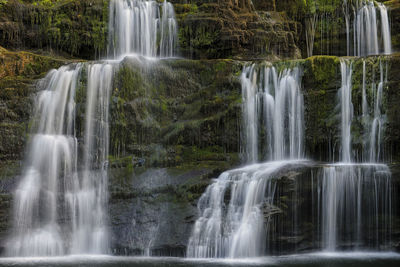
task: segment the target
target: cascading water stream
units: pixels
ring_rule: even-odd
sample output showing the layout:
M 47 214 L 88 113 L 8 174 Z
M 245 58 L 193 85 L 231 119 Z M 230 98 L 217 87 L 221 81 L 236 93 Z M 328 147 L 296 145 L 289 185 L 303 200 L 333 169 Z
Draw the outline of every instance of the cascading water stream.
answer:
M 334 251 L 341 247 L 345 249 L 376 248 L 387 243 L 390 231 L 391 209 L 391 173 L 388 167 L 383 164 L 365 164 L 349 163 L 347 164 L 340 163 L 328 165 L 322 168 L 319 174 L 320 178 L 318 188 L 320 193 L 322 218 L 322 242 L 324 250 Z
M 384 117 L 381 110 L 384 81 L 383 63 L 380 59 L 380 80 L 377 89 L 373 81 L 371 86 L 367 82 L 367 69 L 365 58 L 362 63 L 362 93 L 361 120 L 364 124 L 363 159 L 365 163 L 354 163 L 351 135 L 351 128 L 353 119 L 352 88 L 352 73 L 353 63 L 346 60 L 341 61 L 342 86 L 339 92 L 341 112 L 341 162 L 324 166 L 318 175 L 320 178 L 318 187 L 322 218 L 322 246 L 325 250 L 334 251 L 339 248 L 348 249 L 371 248 L 375 249 L 387 244 L 391 229 L 392 200 L 391 173 L 388 167 L 383 164 L 377 164 L 381 157 L 382 135 L 384 131 Z M 369 105 L 374 107 L 372 116 L 370 116 Z M 369 99 L 372 104 L 367 103 Z
M 278 74 L 274 67 L 261 67 L 260 69 L 255 65 L 245 67 L 241 75 L 243 105 L 244 141 L 244 150 L 247 162 L 257 162 L 260 156 L 259 150 L 259 142 L 260 132 L 265 131 L 264 141 L 265 145 L 262 158 L 269 160 L 297 159 L 303 157 L 303 127 L 303 97 L 300 91 L 301 83 L 301 72 L 299 68 L 287 69 Z
M 108 235 L 106 227 L 106 217 L 104 209 L 107 202 L 107 169 L 104 165 L 107 159 L 108 143 L 108 101 L 111 85 L 112 69 L 111 65 L 103 64 L 83 65 L 79 64 L 64 67 L 50 72 L 45 79 L 47 83 L 46 89 L 40 92 L 37 98 L 36 111 L 34 121 L 37 125 L 36 133 L 31 139 L 28 157 L 24 174 L 15 194 L 15 203 L 14 212 L 15 222 L 13 234 L 7 245 L 7 254 L 11 256 L 49 256 L 62 255 L 66 253 L 106 253 L 108 249 Z M 75 95 L 80 81 L 81 73 L 86 68 L 88 72 L 87 83 L 88 91 L 86 107 L 84 150 L 84 156 L 80 155 L 76 129 L 76 110 Z M 84 165 L 79 164 L 82 156 Z M 97 136 L 95 143 L 93 135 Z M 60 221 L 67 221 L 61 225 Z
M 340 94 L 341 118 L 341 160 L 344 162 L 351 162 L 352 158 L 351 143 L 351 126 L 353 115 L 352 92 L 352 63 L 345 60 L 341 60 L 340 65 L 342 80 L 341 88 L 339 92 Z
M 244 150 L 248 162 L 258 162 L 259 131 L 265 129 L 265 158 L 274 160 L 293 159 L 289 161 L 274 161 L 261 164 L 254 164 L 235 170 L 224 172 L 214 183 L 209 186 L 198 202 L 198 206 L 200 217 L 196 222 L 188 244 L 187 257 L 228 257 L 233 258 L 262 256 L 265 252 L 268 218 L 263 211 L 272 205 L 274 198 L 275 185 L 272 179 L 281 169 L 293 165 L 306 164 L 298 160 L 303 154 L 303 98 L 300 88 L 301 72 L 299 68 L 287 69 L 278 74 L 274 67 L 260 67 L 256 65 L 244 67 L 241 77 L 243 103 L 244 139 Z M 226 203 L 227 195 L 230 200 Z
M 310 7 L 313 11 L 305 21 L 305 30 L 307 50 L 307 56 L 313 56 L 314 45 L 317 32 L 319 35 L 318 39 L 320 47 L 319 53 L 329 55 L 330 46 L 329 43 L 335 43 L 328 39 L 332 34 L 336 35 L 340 28 L 335 31 L 330 24 L 332 19 L 340 23 L 344 22 L 343 26 L 346 30 L 346 49 L 347 53 L 343 55 L 352 56 L 363 56 L 384 54 L 388 55 L 392 53 L 391 37 L 389 20 L 387 7 L 382 3 L 372 0 L 344 0 L 342 4 L 342 9 L 340 13 L 339 10 L 333 11 L 328 15 L 324 9 L 324 5 L 319 6 L 310 0 Z M 341 55 L 342 46 L 339 44 L 337 55 Z M 326 43 L 326 47 L 321 44 Z
M 374 100 L 372 104 L 373 108 L 373 117 L 370 131 L 369 132 L 369 138 L 368 149 L 369 155 L 365 157 L 370 162 L 381 162 L 383 159 L 383 147 L 382 143 L 384 130 L 384 125 L 386 120 L 384 115 L 381 109 L 383 101 L 383 93 L 384 85 L 387 79 L 385 68 L 387 71 L 387 65 L 380 58 L 379 63 L 379 69 L 380 73 L 379 75 L 380 79 L 377 87 L 372 86 L 372 95 Z M 368 134 L 366 137 L 368 138 Z
M 268 216 L 264 214 L 264 210 L 267 210 L 273 204 L 275 189 L 275 185 L 272 180 L 277 173 L 285 167 L 303 165 L 307 163 L 294 160 L 292 161 L 274 161 L 261 164 L 254 164 L 238 169 L 229 171 L 222 173 L 216 181 L 208 187 L 206 191 L 199 200 L 198 207 L 201 215 L 194 225 L 193 232 L 188 244 L 187 253 L 187 257 L 206 258 L 215 258 L 224 257 L 235 258 L 254 257 L 264 255 L 267 235 Z M 229 197 L 229 203 L 224 199 Z
M 108 252 L 109 242 L 106 210 L 108 198 L 108 184 L 107 165 L 109 136 L 108 113 L 114 67 L 109 63 L 96 63 L 72 65 L 51 71 L 44 80 L 47 81 L 46 89 L 41 92 L 36 102 L 36 114 L 34 118 L 38 125 L 36 134 L 32 136 L 25 173 L 15 193 L 15 227 L 7 247 L 7 254 L 11 256 L 51 256 L 69 254 L 95 253 L 100 254 Z M 114 59 L 132 53 L 153 57 L 170 57 L 176 54 L 177 40 L 177 25 L 172 4 L 166 1 L 161 5 L 155 1 L 133 0 L 112 0 L 110 3 L 109 40 L 108 54 Z M 83 85 L 86 80 L 86 96 L 84 130 L 82 134 L 83 144 L 78 139 L 76 125 L 76 108 L 75 97 L 78 86 Z M 82 72 L 88 73 L 85 80 L 81 76 Z
M 36 112 L 37 134 L 33 135 L 30 146 L 27 162 L 23 177 L 15 192 L 14 217 L 15 221 L 13 235 L 7 245 L 7 254 L 11 256 L 42 256 L 47 255 L 51 256 L 63 254 L 65 250 L 62 237 L 62 231 L 57 221 L 57 212 L 58 192 L 59 188 L 65 180 L 73 178 L 77 170 L 76 154 L 77 148 L 77 141 L 74 131 L 74 124 L 75 106 L 74 97 L 78 78 L 82 67 L 78 64 L 75 68 L 65 67 L 50 72 L 45 79 L 48 83 L 47 89 L 41 92 L 37 98 L 37 108 Z
M 384 4 L 372 1 L 364 1 L 358 9 L 354 22 L 354 41 L 355 45 L 354 50 L 354 55 L 360 56 L 375 55 L 382 53 L 385 54 L 391 54 L 391 43 L 390 30 L 387 10 Z M 380 20 L 378 20 L 378 16 L 377 11 L 379 11 Z M 381 25 L 381 29 L 379 29 L 379 22 Z
M 83 165 L 83 169 L 80 174 L 82 176 L 81 180 L 74 183 L 76 187 L 72 193 L 68 191 L 67 198 L 73 214 L 71 252 L 75 254 L 80 253 L 106 253 L 108 249 L 108 232 L 106 226 L 106 221 L 107 215 L 104 209 L 108 200 L 108 187 L 107 166 L 109 135 L 108 117 L 109 101 L 111 90 L 113 71 L 112 65 L 108 64 L 94 64 L 88 66 L 88 79 L 85 115 L 85 127 Z
M 171 57 L 176 54 L 177 42 L 177 25 L 173 5 L 165 0 L 160 9 L 160 5 L 157 1 L 149 0 L 111 0 L 110 5 L 109 32 L 109 37 L 108 54 L 115 58 L 134 53 L 145 56 L 152 57 Z

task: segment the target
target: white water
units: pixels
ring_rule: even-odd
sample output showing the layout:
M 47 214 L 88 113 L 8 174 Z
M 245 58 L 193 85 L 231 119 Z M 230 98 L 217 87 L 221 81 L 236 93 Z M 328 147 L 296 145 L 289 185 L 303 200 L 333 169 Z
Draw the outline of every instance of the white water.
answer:
M 365 59 L 363 59 L 363 70 L 362 93 L 362 122 L 364 130 L 363 143 L 363 149 L 362 160 L 365 162 L 383 162 L 384 158 L 383 136 L 385 131 L 386 115 L 382 109 L 383 103 L 384 87 L 387 81 L 387 75 L 388 65 L 384 58 L 379 58 L 379 72 L 377 72 L 373 66 L 372 69 L 367 68 Z M 367 79 L 367 73 L 370 72 L 372 78 Z M 376 80 L 376 76 L 380 78 Z
M 188 244 L 187 257 L 205 258 L 210 257 L 218 258 L 222 257 L 241 258 L 260 256 L 264 255 L 266 242 L 269 219 L 268 211 L 272 206 L 274 198 L 275 184 L 271 179 L 281 170 L 286 167 L 304 165 L 304 161 L 273 161 L 261 164 L 255 164 L 222 173 L 214 183 L 209 186 L 198 202 L 199 218 L 196 222 Z M 286 158 L 297 159 L 303 155 L 303 97 L 300 91 L 300 84 L 301 74 L 298 68 L 283 70 L 279 75 L 274 67 L 260 67 L 255 65 L 244 68 L 241 76 L 243 104 L 244 142 L 247 161 L 252 162 L 258 161 L 258 149 L 261 142 L 258 133 L 262 127 L 265 132 L 264 140 L 265 146 L 265 158 L 270 159 L 281 160 Z M 229 196 L 230 200 L 225 200 Z
M 146 56 L 153 57 L 171 57 L 175 55 L 177 44 L 177 25 L 173 5 L 165 0 L 161 6 L 157 1 L 149 0 L 110 0 L 109 31 L 109 41 L 108 54 L 114 58 L 129 54 L 135 53 Z
M 377 87 L 372 85 L 373 107 L 374 107 L 371 128 L 369 132 L 369 142 L 368 146 L 369 156 L 367 159 L 371 162 L 379 162 L 383 160 L 383 135 L 385 128 L 385 116 L 382 112 L 381 108 L 383 99 L 383 91 L 384 85 L 386 81 L 386 77 L 387 63 L 385 64 L 380 58 L 379 63 L 379 75 L 380 79 Z
M 74 98 L 77 80 L 82 66 L 78 65 L 74 68 L 66 67 L 51 71 L 45 79 L 49 82 L 47 89 L 41 92 L 37 98 L 36 120 L 38 129 L 37 134 L 33 135 L 30 146 L 27 162 L 23 177 L 15 193 L 14 216 L 14 234 L 7 244 L 7 254 L 11 256 L 32 256 L 59 255 L 64 253 L 65 248 L 61 237 L 62 233 L 57 221 L 57 204 L 59 192 L 58 188 L 68 179 L 76 173 L 76 161 L 77 141 L 74 135 L 74 117 L 75 105 Z
M 255 164 L 222 173 L 216 181 L 209 186 L 198 202 L 198 207 L 200 215 L 196 222 L 188 244 L 187 253 L 187 257 L 206 258 L 210 257 L 217 258 L 225 257 L 234 258 L 245 258 L 265 255 L 265 249 L 268 221 L 268 209 L 273 204 L 275 189 L 275 184 L 272 180 L 279 171 L 286 167 L 304 165 L 304 161 L 274 161 L 261 164 Z M 229 201 L 225 198 L 229 197 Z
M 346 44 L 347 56 L 363 56 L 383 54 L 388 55 L 392 53 L 391 37 L 388 10 L 384 4 L 377 1 L 369 0 L 343 0 L 342 6 L 342 10 L 344 25 L 346 32 Z M 330 29 L 333 27 L 326 24 L 332 24 L 329 14 L 324 11 L 324 7 L 317 5 L 313 7 L 318 11 L 306 19 L 305 24 L 305 35 L 307 50 L 307 54 L 309 57 L 313 55 L 315 34 L 318 27 L 320 36 L 320 43 L 327 42 L 327 47 L 321 46 L 319 53 L 329 55 L 329 39 L 332 34 L 336 35 L 335 30 Z M 340 18 L 333 18 L 337 21 L 340 21 Z M 342 54 L 340 51 L 341 46 L 337 53 Z M 323 20 L 328 18 L 328 21 Z
M 80 73 L 86 66 L 79 64 L 74 66 L 67 66 L 50 72 L 44 80 L 47 84 L 46 89 L 40 92 L 36 101 L 36 111 L 34 119 L 36 126 L 36 132 L 31 139 L 24 174 L 15 193 L 14 216 L 14 228 L 11 236 L 7 244 L 7 254 L 11 256 L 49 256 L 62 255 L 68 253 L 106 253 L 108 248 L 108 235 L 105 226 L 106 215 L 104 214 L 107 201 L 107 171 L 103 165 L 106 159 L 108 148 L 108 95 L 111 85 L 112 69 L 110 65 L 102 65 L 96 64 L 87 66 L 88 74 L 88 91 L 86 109 L 83 166 L 81 156 L 78 152 L 78 142 L 76 134 L 75 116 L 76 110 L 75 95 L 80 79 Z M 94 143 L 93 135 L 97 136 L 98 142 Z M 60 221 L 67 221 L 61 225 Z
M 351 125 L 353 117 L 352 91 L 352 63 L 345 60 L 341 60 L 340 65 L 341 75 L 342 79 L 340 91 L 339 90 L 341 113 L 341 160 L 344 162 L 351 162 L 352 158 L 351 141 Z
M 12 256 L 51 256 L 69 254 L 102 254 L 108 252 L 109 242 L 109 234 L 107 228 L 108 177 L 107 172 L 108 165 L 109 129 L 108 123 L 109 101 L 112 86 L 113 68 L 110 63 L 95 63 L 85 65 L 67 66 L 50 72 L 46 78 L 46 89 L 40 93 L 36 103 L 36 114 L 34 119 L 37 124 L 36 133 L 32 136 L 24 175 L 16 191 L 14 213 L 15 220 L 14 229 L 7 245 L 7 255 Z M 152 57 L 170 57 L 175 54 L 177 45 L 177 25 L 172 4 L 166 1 L 162 5 L 155 1 L 133 0 L 112 0 L 110 2 L 108 55 L 115 59 L 131 53 Z M 77 87 L 85 84 L 86 102 L 83 110 L 85 115 L 83 133 L 77 133 L 75 122 L 76 110 L 75 95 Z M 83 84 L 80 74 L 84 70 L 87 74 L 87 83 Z M 83 142 L 78 140 L 78 134 L 82 135 Z
M 391 172 L 385 164 L 375 164 L 382 159 L 382 144 L 385 118 L 381 110 L 385 78 L 384 63 L 379 59 L 380 73 L 378 86 L 375 86 L 375 70 L 372 70 L 372 78 L 367 80 L 368 69 L 366 59 L 363 59 L 362 72 L 363 70 L 362 84 L 361 121 L 364 127 L 363 148 L 363 164 L 354 163 L 355 158 L 352 150 L 351 129 L 353 118 L 352 89 L 352 73 L 353 63 L 345 60 L 341 61 L 342 86 L 339 92 L 340 97 L 341 125 L 341 162 L 327 166 L 323 166 L 319 174 L 319 188 L 318 207 L 321 207 L 322 217 L 322 247 L 328 251 L 343 249 L 371 248 L 376 249 L 386 245 L 391 229 L 392 200 L 391 193 Z M 369 107 L 374 107 L 371 111 Z
M 241 77 L 243 102 L 244 146 L 244 150 L 247 162 L 258 162 L 260 158 L 271 160 L 295 159 L 303 157 L 303 134 L 304 130 L 303 121 L 303 96 L 301 92 L 301 72 L 299 68 L 287 69 L 278 74 L 274 67 L 261 67 L 254 65 L 244 67 Z M 261 137 L 265 145 L 259 152 L 259 146 Z M 259 134 L 262 131 L 266 134 L 262 138 Z
M 94 64 L 87 66 L 88 78 L 85 114 L 85 127 L 83 161 L 83 169 L 80 175 L 80 180 L 76 180 L 72 182 L 72 191 L 66 193 L 66 198 L 71 208 L 72 218 L 72 233 L 71 248 L 70 252 L 74 254 L 89 253 L 106 253 L 108 249 L 108 232 L 106 226 L 106 219 L 107 217 L 105 209 L 108 199 L 108 191 L 107 162 L 109 142 L 109 133 L 108 118 L 109 102 L 113 72 L 112 66 L 108 64 Z
M 330 166 L 324 167 L 319 175 L 323 179 L 319 181 L 319 188 L 321 203 L 322 211 L 322 247 L 328 251 L 335 251 L 340 246 L 353 249 L 363 247 L 376 248 L 388 241 L 391 225 L 391 174 L 389 169 L 386 165 L 380 164 L 335 164 Z
M 384 54 L 391 54 L 391 39 L 389 22 L 387 10 L 384 4 L 370 0 L 366 1 L 362 1 L 357 11 L 353 22 L 354 40 L 354 56 L 362 56 Z M 348 49 L 350 41 L 349 27 L 347 27 Z M 347 54 L 350 55 L 349 49 Z

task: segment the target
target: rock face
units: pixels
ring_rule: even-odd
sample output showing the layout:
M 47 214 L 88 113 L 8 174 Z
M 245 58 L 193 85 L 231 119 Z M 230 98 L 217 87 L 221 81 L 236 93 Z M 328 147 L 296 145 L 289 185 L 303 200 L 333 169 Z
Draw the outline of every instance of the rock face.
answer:
M 181 52 L 184 56 L 194 58 L 252 58 L 268 58 L 272 59 L 281 58 L 298 58 L 301 56 L 297 44 L 299 40 L 298 37 L 301 31 L 301 24 L 289 19 L 286 15 L 270 9 L 257 11 L 250 0 L 233 1 L 229 0 L 217 1 L 198 1 L 194 0 L 187 4 L 174 3 L 177 16 L 179 20 L 179 39 Z

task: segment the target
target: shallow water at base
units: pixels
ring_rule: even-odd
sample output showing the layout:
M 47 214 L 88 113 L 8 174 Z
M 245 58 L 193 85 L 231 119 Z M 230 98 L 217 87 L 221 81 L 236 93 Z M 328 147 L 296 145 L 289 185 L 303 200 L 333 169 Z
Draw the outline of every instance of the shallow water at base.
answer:
M 284 266 L 303 267 L 307 266 L 312 267 L 363 267 L 376 266 L 395 267 L 400 266 L 400 254 L 394 253 L 378 253 L 374 252 L 352 253 L 344 253 L 339 252 L 335 253 L 325 253 L 303 254 L 275 257 L 264 257 L 244 259 L 193 259 L 165 257 L 129 257 L 82 255 L 77 256 L 30 258 L 0 258 L 0 266 L 32 266 L 81 267 L 97 266 L 98 267 L 119 267 L 136 266 L 147 267 L 170 266 L 190 267 L 211 266 Z

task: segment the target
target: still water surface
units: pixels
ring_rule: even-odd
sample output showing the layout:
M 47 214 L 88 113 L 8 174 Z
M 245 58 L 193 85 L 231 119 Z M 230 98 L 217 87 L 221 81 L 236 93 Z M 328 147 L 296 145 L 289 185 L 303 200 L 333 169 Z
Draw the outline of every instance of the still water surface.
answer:
M 0 258 L 0 266 L 40 266 L 46 267 L 50 266 L 61 267 L 90 267 L 94 266 L 99 267 L 155 267 L 162 266 L 193 267 L 208 266 L 212 267 L 223 266 L 278 266 L 301 267 L 369 267 L 377 266 L 388 267 L 400 267 L 400 254 L 394 253 L 364 253 L 326 253 L 304 254 L 276 257 L 268 257 L 245 259 L 237 260 L 239 259 L 195 259 L 173 258 L 161 257 L 157 258 L 153 257 L 128 257 L 81 255 L 77 256 L 54 257 L 48 258 Z

